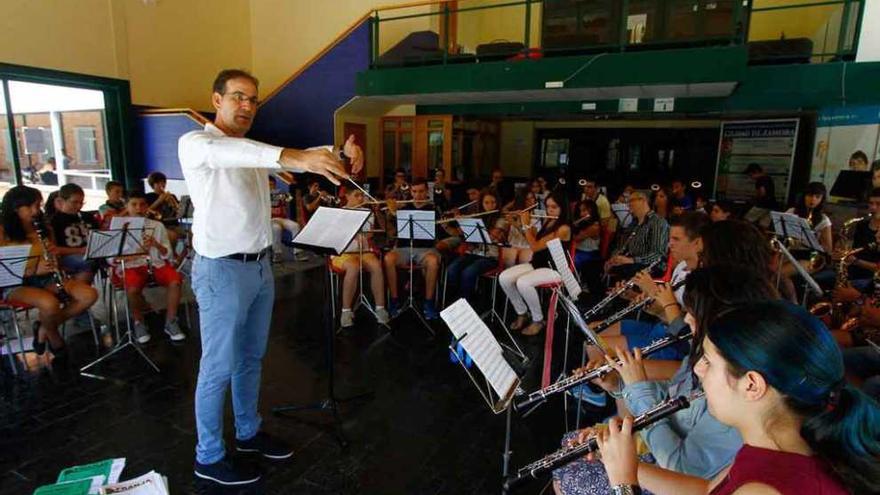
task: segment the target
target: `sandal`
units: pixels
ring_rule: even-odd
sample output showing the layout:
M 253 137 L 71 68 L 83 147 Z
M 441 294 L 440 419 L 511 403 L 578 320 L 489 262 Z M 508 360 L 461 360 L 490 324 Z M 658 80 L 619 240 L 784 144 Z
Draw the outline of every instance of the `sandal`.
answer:
M 518 315 L 516 320 L 510 325 L 510 330 L 518 331 L 522 329 L 525 325 L 527 321 L 527 315 Z
M 538 322 L 533 322 L 521 332 L 522 335 L 527 336 L 534 336 L 538 334 L 543 330 L 544 326 L 544 321 Z

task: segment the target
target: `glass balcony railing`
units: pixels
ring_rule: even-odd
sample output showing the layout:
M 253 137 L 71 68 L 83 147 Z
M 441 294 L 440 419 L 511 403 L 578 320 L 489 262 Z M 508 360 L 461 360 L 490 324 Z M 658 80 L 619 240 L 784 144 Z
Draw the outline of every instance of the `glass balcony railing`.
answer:
M 680 47 L 748 44 L 751 63 L 815 63 L 854 58 L 865 0 L 494 0 L 443 0 L 375 10 L 371 17 L 371 60 L 373 68 L 429 64 L 445 64 L 503 60 L 515 57 L 540 57 L 574 54 L 642 50 L 663 47 Z

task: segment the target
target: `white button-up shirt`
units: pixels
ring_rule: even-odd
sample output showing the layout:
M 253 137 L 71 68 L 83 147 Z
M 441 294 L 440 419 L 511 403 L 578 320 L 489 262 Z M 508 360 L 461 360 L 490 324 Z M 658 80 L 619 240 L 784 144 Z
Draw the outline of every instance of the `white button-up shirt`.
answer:
M 228 137 L 217 127 L 208 122 L 203 130 L 189 132 L 180 138 L 178 152 L 180 164 L 194 208 L 193 230 L 193 247 L 198 254 L 212 259 L 235 253 L 257 253 L 272 244 L 272 236 L 268 177 L 269 171 L 281 168 L 279 161 L 282 148 L 243 138 Z

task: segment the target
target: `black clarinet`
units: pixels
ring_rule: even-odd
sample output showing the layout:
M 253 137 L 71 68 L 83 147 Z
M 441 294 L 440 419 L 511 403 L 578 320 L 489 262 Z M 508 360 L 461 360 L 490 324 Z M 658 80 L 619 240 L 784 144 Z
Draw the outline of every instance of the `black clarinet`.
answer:
M 505 480 L 503 485 L 505 492 L 520 485 L 524 482 L 532 479 L 536 479 L 550 471 L 575 459 L 596 451 L 598 447 L 596 437 L 592 435 L 588 440 L 580 444 L 562 448 L 540 459 L 521 468 L 514 474 L 508 476 Z M 635 418 L 633 422 L 633 431 L 637 431 L 646 427 L 655 422 L 665 418 L 678 411 L 689 407 L 693 401 L 703 396 L 703 392 L 697 392 L 689 397 L 681 396 L 668 400 L 657 405 Z
M 545 387 L 531 393 L 524 399 L 514 404 L 514 409 L 520 411 L 534 404 L 542 402 L 546 400 L 551 396 L 565 391 L 579 385 L 601 377 L 613 371 L 613 367 L 609 364 L 604 364 L 586 373 L 571 375 Z M 678 335 L 666 337 L 655 341 L 641 349 L 642 356 L 648 356 L 660 350 L 680 342 L 686 341 L 692 337 L 692 331 L 684 331 Z
M 56 296 L 60 303 L 69 303 L 73 299 L 64 288 L 63 282 L 64 278 L 59 268 L 57 260 L 51 253 L 48 238 L 48 230 L 43 216 L 37 216 L 32 219 L 33 226 L 42 246 L 42 256 L 44 261 L 52 263 L 54 269 L 52 273 L 56 290 Z

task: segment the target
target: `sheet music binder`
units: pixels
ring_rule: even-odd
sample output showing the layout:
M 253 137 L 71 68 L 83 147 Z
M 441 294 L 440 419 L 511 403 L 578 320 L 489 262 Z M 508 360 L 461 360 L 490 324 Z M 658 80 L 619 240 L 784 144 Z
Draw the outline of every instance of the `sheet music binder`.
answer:
M 810 250 L 824 253 L 825 251 L 812 229 L 807 220 L 794 214 L 775 212 L 771 212 L 771 216 L 773 223 L 775 234 L 784 238 L 790 237 L 799 241 Z
M 508 409 L 521 381 L 513 369 L 504 358 L 502 346 L 494 337 L 489 329 L 466 300 L 461 298 L 440 313 L 441 317 L 455 337 L 449 347 L 452 352 L 459 343 L 472 358 L 474 364 L 483 375 L 484 387 L 468 368 L 459 360 L 460 364 L 488 406 L 497 415 Z
M 21 286 L 29 260 L 39 258 L 39 256 L 30 256 L 31 244 L 24 244 L 22 245 L 13 245 L 0 247 L 0 289 L 5 288 Z
M 577 299 L 582 292 L 580 285 L 572 272 L 568 257 L 563 248 L 561 240 L 557 238 L 548 242 L 547 245 L 557 272 L 559 273 L 566 290 L 572 299 Z

